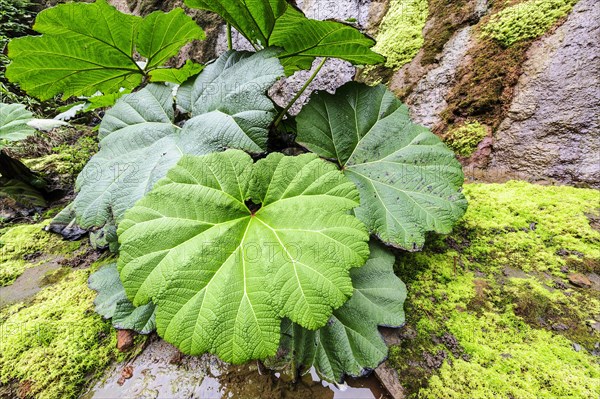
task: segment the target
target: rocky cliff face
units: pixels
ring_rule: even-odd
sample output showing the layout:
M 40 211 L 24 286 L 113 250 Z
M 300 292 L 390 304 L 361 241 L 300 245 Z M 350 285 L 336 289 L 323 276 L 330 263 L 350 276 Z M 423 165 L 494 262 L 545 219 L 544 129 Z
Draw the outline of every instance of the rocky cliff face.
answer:
M 455 76 L 457 69 L 465 60 L 466 55 L 471 45 L 470 39 L 472 28 L 469 25 L 456 32 L 444 47 L 437 66 L 430 70 L 418 81 L 410 95 L 405 99 L 410 108 L 412 119 L 418 123 L 434 129 L 441 121 L 441 113 L 447 108 L 448 104 L 446 100 L 449 91 L 456 82 Z
M 505 170 L 538 179 L 550 178 L 569 184 L 582 184 L 600 188 L 600 3 L 596 0 L 581 0 L 575 7 L 565 23 L 554 32 L 533 45 L 528 52 L 528 59 L 523 68 L 523 72 L 515 89 L 515 94 L 507 116 L 496 131 L 492 163 L 492 168 Z
M 512 2 L 491 2 L 484 0 L 459 0 L 449 3 L 443 0 L 299 0 L 295 2 L 311 18 L 354 21 L 362 29 L 379 38 L 378 49 L 384 49 L 390 58 L 403 60 L 404 65 L 395 69 L 369 68 L 359 73 L 359 78 L 372 83 L 386 82 L 409 106 L 414 120 L 429 127 L 446 140 L 457 131 L 469 132 L 468 126 L 481 126 L 476 138 L 463 137 L 473 148 L 456 148 L 469 175 L 479 179 L 496 181 L 516 178 L 600 187 L 600 13 L 598 0 L 582 0 L 568 13 L 575 0 L 542 0 L 537 3 L 550 4 L 551 10 L 566 9 L 569 17 L 557 17 L 549 22 L 542 20 L 522 21 L 526 24 L 543 27 L 534 35 L 517 30 L 506 34 L 523 35 L 518 40 L 506 42 L 483 36 L 486 28 L 496 15 L 509 11 L 517 13 L 532 4 L 532 0 L 516 0 Z M 208 40 L 186 47 L 175 64 L 180 65 L 187 58 L 207 61 L 226 49 L 225 27 L 218 18 L 202 11 L 190 10 L 207 32 Z M 291 112 L 297 112 L 313 90 L 333 90 L 357 76 L 355 67 L 339 60 L 330 60 Z M 166 10 L 183 4 L 181 0 L 112 0 L 122 9 L 139 14 L 146 14 L 156 9 Z M 300 88 L 312 72 L 302 71 L 274 86 L 271 93 L 277 103 L 283 107 Z M 249 49 L 244 39 L 234 34 L 234 48 Z
M 395 72 L 389 82 L 390 86 L 409 105 L 413 119 L 431 128 L 445 139 L 455 130 L 466 124 L 479 123 L 489 134 L 481 136 L 479 145 L 468 151 L 470 156 L 461 157 L 469 176 L 488 181 L 503 181 L 511 179 L 522 179 L 537 182 L 574 184 L 599 188 L 600 184 L 600 4 L 595 0 L 580 0 L 566 18 L 561 16 L 548 23 L 534 18 L 520 21 L 527 26 L 545 26 L 546 32 L 539 37 L 525 34 L 517 24 L 498 37 L 505 40 L 494 40 L 482 35 L 494 17 L 504 11 L 518 12 L 530 5 L 532 1 L 517 1 L 510 11 L 496 2 L 476 1 L 456 2 L 457 9 L 440 12 L 441 2 L 429 0 L 429 18 L 423 29 L 425 43 L 414 59 Z M 561 7 L 569 8 L 572 1 L 546 1 L 553 12 Z M 511 34 L 519 39 L 513 41 Z

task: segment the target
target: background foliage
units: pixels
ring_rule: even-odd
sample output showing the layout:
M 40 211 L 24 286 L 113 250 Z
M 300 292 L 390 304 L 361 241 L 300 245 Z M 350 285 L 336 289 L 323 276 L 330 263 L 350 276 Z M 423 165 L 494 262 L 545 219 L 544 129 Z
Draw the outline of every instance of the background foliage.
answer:
M 5 53 L 5 48 L 10 39 L 32 33 L 31 27 L 35 17 L 35 5 L 27 0 L 0 0 L 0 99 L 4 102 L 23 102 L 22 100 L 28 97 L 20 95 L 21 91 L 17 86 L 9 82 L 5 77 L 5 73 L 9 60 Z

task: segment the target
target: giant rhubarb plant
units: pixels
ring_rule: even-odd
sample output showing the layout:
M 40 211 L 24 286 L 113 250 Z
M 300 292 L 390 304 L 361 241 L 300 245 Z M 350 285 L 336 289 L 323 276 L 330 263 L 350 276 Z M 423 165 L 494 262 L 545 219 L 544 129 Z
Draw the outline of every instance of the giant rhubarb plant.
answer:
M 352 82 L 332 94 L 316 94 L 295 119 L 288 115 L 287 126 L 296 126 L 297 143 L 280 139 L 276 128 L 285 117 L 285 110 L 279 114 L 266 92 L 282 76 L 311 66 L 316 57 L 336 57 L 358 64 L 378 63 L 384 59 L 369 49 L 375 43 L 355 28 L 339 22 L 312 20 L 284 0 L 231 1 L 187 0 L 186 5 L 217 12 L 252 43 L 257 53 L 228 51 L 198 74 L 177 87 L 147 81 L 178 75 L 173 81 L 181 83 L 189 72 L 160 68 L 186 42 L 203 37 L 200 29 L 181 11 L 152 14 L 144 19 L 122 15 L 101 0 L 91 4 L 67 4 L 41 13 L 35 27 L 42 35 L 11 42 L 9 76 L 34 95 L 88 95 L 97 90 L 107 92 L 143 85 L 133 93 L 123 96 L 106 114 L 99 128 L 100 149 L 77 179 L 77 197 L 56 221 L 89 229 L 95 241 L 107 243 L 119 254 L 117 265 L 108 265 L 92 276 L 90 286 L 98 291 L 96 310 L 120 328 L 133 328 L 145 333 L 153 330 L 188 354 L 215 353 L 224 360 L 235 363 L 277 357 L 298 366 L 314 367 L 324 379 L 342 381 L 345 375 L 360 376 L 375 368 L 387 356 L 387 348 L 378 332 L 378 326 L 399 327 L 404 321 L 403 305 L 407 288 L 393 273 L 394 255 L 368 234 L 372 233 L 387 245 L 410 250 L 420 250 L 427 231 L 447 233 L 464 212 L 467 204 L 460 191 L 463 173 L 453 154 L 429 129 L 411 123 L 406 108 L 384 86 L 370 87 Z M 276 151 L 301 152 L 313 152 L 292 157 Z M 145 60 L 143 65 L 136 61 L 136 52 Z M 38 61 L 46 51 L 48 63 Z

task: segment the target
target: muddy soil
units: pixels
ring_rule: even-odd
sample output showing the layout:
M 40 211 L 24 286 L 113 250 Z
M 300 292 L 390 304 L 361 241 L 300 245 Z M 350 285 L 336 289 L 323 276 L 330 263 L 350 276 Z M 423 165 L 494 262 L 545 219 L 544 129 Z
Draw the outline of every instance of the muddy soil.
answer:
M 138 357 L 129 362 L 114 364 L 96 384 L 82 398 L 87 399 L 110 399 L 119 397 L 134 398 L 191 398 L 214 399 L 228 398 L 235 399 L 387 399 L 386 393 L 374 377 L 351 381 L 348 385 L 336 386 L 321 381 L 313 370 L 296 383 L 286 380 L 281 374 L 267 372 L 257 362 L 242 366 L 229 366 L 210 355 L 198 357 L 184 356 L 173 346 L 158 338 L 151 338 L 151 342 Z

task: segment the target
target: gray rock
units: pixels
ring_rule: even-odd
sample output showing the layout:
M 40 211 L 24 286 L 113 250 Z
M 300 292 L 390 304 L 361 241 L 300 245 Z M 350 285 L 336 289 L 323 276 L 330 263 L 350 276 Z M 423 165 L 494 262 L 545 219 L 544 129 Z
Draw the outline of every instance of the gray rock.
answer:
M 430 128 L 435 127 L 441 120 L 440 114 L 446 109 L 448 105 L 445 98 L 455 83 L 455 75 L 458 68 L 464 61 L 467 53 L 470 47 L 470 39 L 471 27 L 468 26 L 456 32 L 453 36 L 445 45 L 438 66 L 431 70 L 418 82 L 413 91 L 408 97 L 406 101 L 409 106 L 412 119 L 417 123 L 421 124 Z
M 597 0 L 581 0 L 575 7 L 565 23 L 554 32 L 533 45 L 528 52 L 528 60 L 523 66 L 523 72 L 515 89 L 515 94 L 507 117 L 496 132 L 492 163 L 492 169 L 503 170 L 510 173 L 527 175 L 532 180 L 553 179 L 566 184 L 581 184 L 600 188 L 600 5 Z
M 528 279 L 526 278 L 532 277 L 520 269 L 516 269 L 509 266 L 506 266 L 503 270 L 504 277 L 505 276 L 511 278 Z
M 594 273 L 589 273 L 587 277 L 589 278 L 592 283 L 592 284 L 596 284 L 600 286 L 600 277 L 598 274 Z
M 592 286 L 592 283 L 588 277 L 582 274 L 578 273 L 571 273 L 568 277 L 570 283 L 578 287 L 584 288 L 588 288 Z
M 320 20 L 335 19 L 343 21 L 349 19 L 356 20 L 360 27 L 364 27 L 368 24 L 370 12 L 370 6 L 373 0 L 338 0 L 334 1 L 328 0 L 297 0 L 296 3 L 298 7 L 304 11 L 307 17 Z
M 565 331 L 569 330 L 569 327 L 562 323 L 559 323 L 552 325 L 551 329 L 555 331 Z
M 353 79 L 357 69 L 348 62 L 336 59 L 329 59 L 325 64 L 315 79 L 290 110 L 290 114 L 294 115 L 298 113 L 304 104 L 308 102 L 311 94 L 316 91 L 327 91 L 333 94 L 336 89 Z M 272 99 L 280 106 L 284 107 L 300 90 L 318 66 L 322 59 L 316 59 L 310 71 L 299 71 L 287 78 L 278 80 L 269 92 Z
M 390 396 L 394 399 L 405 399 L 407 396 L 405 388 L 400 384 L 398 376 L 397 371 L 386 363 L 384 363 L 375 370 L 375 374 L 378 379 L 388 392 Z
M 483 17 L 487 12 L 488 10 L 488 1 L 486 0 L 476 0 L 475 3 L 475 16 L 479 18 Z
M 597 291 L 600 291 L 600 277 L 598 274 L 594 273 L 589 273 L 587 276 L 591 283 L 591 288 Z

